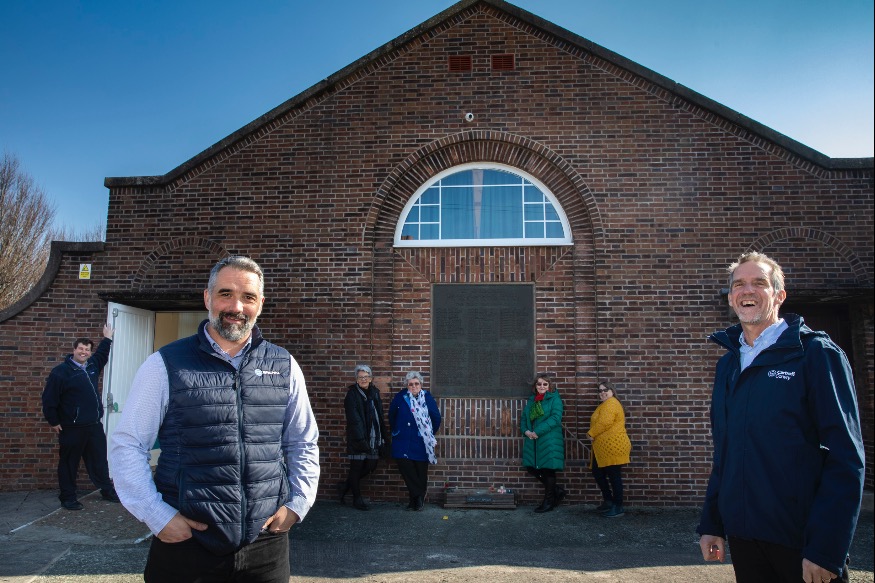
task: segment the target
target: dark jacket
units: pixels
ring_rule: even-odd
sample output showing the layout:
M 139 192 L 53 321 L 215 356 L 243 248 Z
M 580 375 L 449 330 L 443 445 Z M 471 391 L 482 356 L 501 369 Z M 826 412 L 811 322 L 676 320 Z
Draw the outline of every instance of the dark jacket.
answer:
M 521 415 L 520 430 L 523 435 L 528 431 L 533 431 L 538 435 L 538 439 L 530 439 L 524 436 L 522 462 L 523 466 L 541 469 L 563 470 L 565 457 L 564 446 L 564 438 L 562 425 L 563 405 L 560 395 L 555 391 L 548 391 L 541 402 L 544 415 L 532 421 L 529 418 L 529 413 L 534 403 L 534 394 L 530 396 Z
M 396 458 L 407 459 L 415 461 L 429 461 L 424 441 L 420 435 L 414 416 L 410 409 L 408 389 L 404 388 L 394 396 L 389 409 L 389 421 L 392 437 L 392 456 Z M 441 424 L 441 415 L 434 399 L 428 391 L 422 389 L 431 420 L 433 432 L 436 434 Z
M 740 369 L 740 324 L 712 335 L 710 339 L 729 350 L 717 363 L 711 408 L 714 460 L 698 532 L 723 537 L 732 536 L 769 542 L 800 550 L 803 557 L 837 574 L 843 567 L 859 514 L 863 488 L 864 462 L 856 396 L 850 367 L 844 352 L 824 333 L 810 330 L 798 315 L 788 314 L 783 317 L 789 326 L 773 345 L 760 353 L 742 373 Z
M 170 392 L 167 410 L 158 435 L 162 449 L 155 475 L 155 483 L 164 500 L 186 517 L 210 525 L 205 531 L 192 531 L 193 537 L 210 552 L 220 555 L 234 552 L 258 538 L 262 525 L 288 500 L 289 487 L 281 442 L 282 428 L 289 397 L 290 375 L 290 357 L 287 351 L 264 340 L 257 327 L 253 328 L 251 348 L 244 357 L 239 370 L 215 355 L 201 325 L 196 335 L 172 343 L 160 349 L 168 374 Z
M 389 442 L 380 393 L 377 387 L 371 383 L 365 391 L 366 398 L 362 398 L 358 384 L 354 384 L 349 387 L 344 400 L 344 405 L 346 421 L 347 453 L 354 454 L 375 455 L 379 453 L 380 445 Z M 370 437 L 371 429 L 374 423 L 374 413 L 376 413 L 378 429 L 372 448 Z
M 67 427 L 94 425 L 103 419 L 104 408 L 98 388 L 99 375 L 108 361 L 112 340 L 108 338 L 104 338 L 92 356 L 88 359 L 84 370 L 73 361 L 72 354 L 67 356 L 64 362 L 56 366 L 49 375 L 42 395 L 43 413 L 49 425 Z

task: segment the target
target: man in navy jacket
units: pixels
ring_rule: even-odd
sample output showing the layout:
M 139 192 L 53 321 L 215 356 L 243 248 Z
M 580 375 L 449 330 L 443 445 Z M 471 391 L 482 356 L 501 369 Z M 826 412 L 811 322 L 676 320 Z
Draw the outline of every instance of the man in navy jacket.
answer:
M 728 537 L 736 579 L 743 582 L 797 582 L 820 583 L 837 578 L 848 581 L 846 559 L 860 511 L 864 474 L 864 457 L 856 395 L 851 371 L 846 355 L 825 333 L 812 331 L 797 314 L 778 315 L 786 294 L 781 266 L 764 254 L 749 251 L 730 266 L 729 302 L 741 323 L 710 337 L 729 351 L 718 362 L 712 396 L 711 417 L 714 451 L 713 466 L 698 530 L 704 560 L 725 560 L 725 542 Z
M 100 489 L 103 499 L 113 502 L 119 501 L 110 479 L 107 460 L 107 443 L 102 422 L 104 409 L 98 387 L 98 382 L 101 372 L 108 361 L 112 341 L 113 329 L 105 324 L 103 330 L 104 339 L 92 355 L 93 343 L 89 338 L 78 338 L 73 343 L 73 353 L 67 356 L 64 361 L 53 369 L 48 378 L 42 396 L 44 417 L 58 437 L 60 449 L 58 469 L 61 505 L 68 510 L 81 510 L 84 506 L 77 500 L 76 485 L 80 458 L 84 461 L 87 472 L 93 484 Z

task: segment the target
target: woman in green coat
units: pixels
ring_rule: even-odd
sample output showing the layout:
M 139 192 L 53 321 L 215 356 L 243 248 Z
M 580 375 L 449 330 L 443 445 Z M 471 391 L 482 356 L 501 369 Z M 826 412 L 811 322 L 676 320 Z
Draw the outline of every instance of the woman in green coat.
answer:
M 521 431 L 525 438 L 523 445 L 523 464 L 529 473 L 533 474 L 545 487 L 545 495 L 542 504 L 534 510 L 538 513 L 550 511 L 565 497 L 566 491 L 556 484 L 556 472 L 564 469 L 564 439 L 561 421 L 563 410 L 562 401 L 551 380 L 546 374 L 539 374 L 533 384 L 532 393 L 522 413 L 520 424 Z

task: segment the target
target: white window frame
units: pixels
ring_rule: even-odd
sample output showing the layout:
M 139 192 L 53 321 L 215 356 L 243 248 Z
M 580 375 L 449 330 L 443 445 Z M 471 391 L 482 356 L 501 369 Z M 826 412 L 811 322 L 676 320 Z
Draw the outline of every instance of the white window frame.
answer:
M 484 246 L 495 247 L 528 246 L 567 246 L 573 244 L 569 222 L 562 207 L 556 198 L 544 184 L 529 174 L 515 167 L 496 163 L 479 162 L 462 164 L 446 169 L 433 177 L 419 188 L 407 202 L 397 222 L 394 237 L 394 246 L 411 248 L 456 247 L 480 247 Z M 450 175 L 467 170 L 499 170 L 511 173 L 519 176 L 530 182 L 544 194 L 553 206 L 562 225 L 564 237 L 560 238 L 521 238 L 477 239 L 427 240 L 402 240 L 402 233 L 410 211 L 425 191 L 437 182 Z

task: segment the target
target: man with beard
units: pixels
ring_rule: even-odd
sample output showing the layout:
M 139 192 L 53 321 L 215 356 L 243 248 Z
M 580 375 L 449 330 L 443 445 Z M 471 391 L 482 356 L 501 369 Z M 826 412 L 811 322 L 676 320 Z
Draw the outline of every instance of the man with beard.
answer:
M 266 583 L 287 583 L 290 575 L 287 531 L 305 517 L 315 500 L 319 476 L 318 432 L 300 367 L 287 351 L 264 340 L 255 323 L 264 303 L 262 270 L 256 262 L 246 257 L 232 256 L 219 261 L 211 271 L 203 299 L 210 315 L 194 336 L 171 343 L 149 357 L 136 374 L 120 423 L 113 435 L 111 455 L 117 491 L 125 507 L 155 533 L 143 575 L 146 582 L 203 582 L 236 580 Z M 157 438 L 162 452 L 153 478 L 149 465 L 149 452 Z
M 728 301 L 741 323 L 711 336 L 711 340 L 730 351 L 718 361 L 712 395 L 711 418 L 714 447 L 713 465 L 699 527 L 701 550 L 705 561 L 724 560 L 727 537 L 738 582 L 822 583 L 837 578 L 848 582 L 847 555 L 859 515 L 864 479 L 864 458 L 857 403 L 852 374 L 846 354 L 824 333 L 811 330 L 798 315 L 786 313 L 779 318 L 779 308 L 786 298 L 782 268 L 763 253 L 748 252 L 731 265 Z

